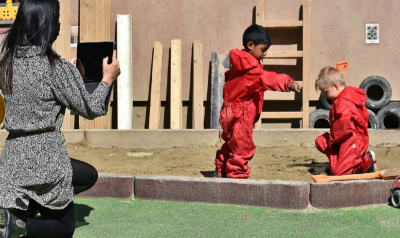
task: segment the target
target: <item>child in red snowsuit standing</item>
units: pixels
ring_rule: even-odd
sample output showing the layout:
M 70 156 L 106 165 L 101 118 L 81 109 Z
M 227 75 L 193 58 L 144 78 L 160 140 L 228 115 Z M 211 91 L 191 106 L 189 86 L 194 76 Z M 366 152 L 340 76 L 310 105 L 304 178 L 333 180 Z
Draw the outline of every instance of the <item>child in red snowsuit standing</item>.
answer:
M 225 142 L 220 150 L 217 151 L 215 162 L 216 170 L 213 177 L 244 178 L 249 178 L 250 169 L 247 165 L 255 153 L 256 147 L 253 141 L 253 125 L 259 120 L 263 105 L 264 97 L 264 91 L 269 90 L 286 92 L 290 90 L 300 92 L 300 85 L 287 75 L 265 71 L 259 61 L 265 56 L 272 42 L 270 34 L 264 27 L 257 25 L 253 25 L 245 30 L 243 37 L 244 50 L 231 50 L 229 54 L 232 67 L 225 74 L 225 82 L 223 92 L 224 103 L 221 109 L 220 118 L 220 123 L 223 130 L 222 137 Z
M 346 86 L 343 76 L 337 69 L 330 67 L 326 67 L 321 70 L 318 78 L 315 83 L 316 90 L 319 90 L 326 95 L 327 98 L 333 101 L 332 107 L 329 114 L 330 128 L 330 133 L 326 133 L 318 137 L 315 142 L 316 146 L 322 153 L 326 154 L 330 162 L 331 175 L 345 175 L 355 173 L 373 172 L 377 169 L 375 164 L 376 162 L 374 151 L 367 151 L 369 143 L 368 128 L 368 122 L 369 114 L 365 105 L 367 99 L 363 89 L 355 88 L 350 86 Z

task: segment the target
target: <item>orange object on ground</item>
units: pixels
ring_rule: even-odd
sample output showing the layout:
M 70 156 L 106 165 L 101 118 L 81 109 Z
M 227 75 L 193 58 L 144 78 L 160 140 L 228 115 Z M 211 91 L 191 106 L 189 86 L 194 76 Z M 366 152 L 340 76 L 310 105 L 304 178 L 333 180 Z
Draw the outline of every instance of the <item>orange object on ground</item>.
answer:
M 387 180 L 397 178 L 400 174 L 400 169 L 390 169 L 388 170 L 383 170 L 372 173 L 356 174 L 349 175 L 333 176 L 317 175 L 313 175 L 312 178 L 316 183 L 323 183 L 333 181 L 355 180 L 360 179 L 383 179 Z
M 344 76 L 347 70 L 348 64 L 348 62 L 346 61 L 342 62 L 338 62 L 336 65 L 336 69 L 340 71 L 340 67 L 343 65 L 344 67 L 342 72 L 341 72 L 343 76 Z

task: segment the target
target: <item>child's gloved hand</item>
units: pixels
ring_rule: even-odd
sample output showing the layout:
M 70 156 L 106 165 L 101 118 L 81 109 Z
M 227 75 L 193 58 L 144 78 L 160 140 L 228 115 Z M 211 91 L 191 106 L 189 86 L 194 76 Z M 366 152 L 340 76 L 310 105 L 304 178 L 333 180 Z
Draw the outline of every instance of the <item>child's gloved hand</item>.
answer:
M 293 82 L 289 88 L 290 91 L 294 91 L 298 93 L 300 93 L 302 88 L 299 84 L 300 83 L 294 82 Z

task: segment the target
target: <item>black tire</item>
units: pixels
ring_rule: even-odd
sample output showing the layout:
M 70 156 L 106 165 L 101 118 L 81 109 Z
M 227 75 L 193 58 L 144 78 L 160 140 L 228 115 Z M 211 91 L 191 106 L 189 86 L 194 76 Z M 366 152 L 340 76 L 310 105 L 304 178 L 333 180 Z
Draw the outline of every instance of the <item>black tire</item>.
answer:
M 379 121 L 377 115 L 372 111 L 368 109 L 367 108 L 369 115 L 368 124 L 368 128 L 373 129 L 379 129 Z
M 325 109 L 330 110 L 332 106 L 332 102 L 333 103 L 330 99 L 326 98 L 325 94 L 321 93 L 319 98 L 319 102 L 320 102 L 322 107 Z
M 400 129 L 400 108 L 395 105 L 388 105 L 379 110 L 377 114 L 378 119 L 379 123 L 379 128 L 382 129 Z
M 377 76 L 371 76 L 367 78 L 360 84 L 360 88 L 364 89 L 367 96 L 366 108 L 367 107 L 371 109 L 379 109 L 385 106 L 390 101 L 392 94 L 392 90 L 390 85 L 387 80 L 381 77 Z
M 392 191 L 390 199 L 392 206 L 396 208 L 400 208 L 400 190 L 398 189 L 393 191 Z
M 309 118 L 309 128 L 330 128 L 329 115 L 329 111 L 324 109 L 318 109 L 310 113 Z

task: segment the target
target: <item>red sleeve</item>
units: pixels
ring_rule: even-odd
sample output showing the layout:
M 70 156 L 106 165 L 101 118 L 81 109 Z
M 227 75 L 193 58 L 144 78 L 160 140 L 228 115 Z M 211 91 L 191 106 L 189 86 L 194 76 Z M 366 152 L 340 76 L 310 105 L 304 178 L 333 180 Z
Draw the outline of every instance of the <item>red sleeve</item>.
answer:
M 332 106 L 332 117 L 334 118 L 330 118 L 332 124 L 331 129 L 330 135 L 330 139 L 333 143 L 337 143 L 342 141 L 350 137 L 355 129 L 352 116 L 353 114 L 351 110 L 351 105 L 347 105 L 344 101 L 339 101 L 341 102 L 335 103 Z
M 263 91 L 270 90 L 275 91 L 288 92 L 291 85 L 294 81 L 291 77 L 285 74 L 278 74 L 274 72 L 264 71 L 264 73 L 260 76 L 261 78 L 261 83 L 262 89 Z

